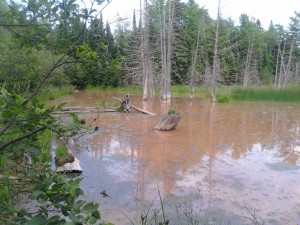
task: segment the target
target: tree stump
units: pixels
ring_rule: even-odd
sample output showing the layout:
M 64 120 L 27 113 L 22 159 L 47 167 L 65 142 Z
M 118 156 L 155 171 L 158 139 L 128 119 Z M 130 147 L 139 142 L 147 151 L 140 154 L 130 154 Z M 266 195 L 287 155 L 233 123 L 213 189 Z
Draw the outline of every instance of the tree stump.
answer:
M 123 100 L 122 98 L 120 109 L 126 111 L 124 112 L 130 113 L 130 108 L 131 106 L 129 94 L 127 94 Z
M 155 127 L 156 130 L 165 131 L 174 130 L 178 124 L 180 120 L 180 115 L 177 113 L 172 113 L 168 112 L 170 113 L 165 114 L 160 121 Z

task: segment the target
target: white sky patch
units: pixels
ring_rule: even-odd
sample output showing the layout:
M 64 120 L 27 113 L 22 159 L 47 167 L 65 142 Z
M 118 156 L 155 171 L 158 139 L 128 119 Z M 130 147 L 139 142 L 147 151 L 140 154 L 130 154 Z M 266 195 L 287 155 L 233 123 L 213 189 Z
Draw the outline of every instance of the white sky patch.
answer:
M 282 25 L 286 28 L 288 28 L 288 24 L 290 21 L 290 17 L 294 17 L 294 11 L 300 11 L 300 1 L 298 0 L 230 0 L 221 0 L 221 10 L 223 18 L 227 18 L 231 17 L 235 21 L 235 25 L 238 24 L 240 15 L 244 13 L 248 15 L 250 18 L 252 17 L 260 20 L 263 28 L 268 29 L 270 22 L 273 21 L 273 24 L 278 24 Z M 103 11 L 103 17 L 104 21 L 114 22 L 118 18 L 117 14 L 122 18 L 128 18 L 131 23 L 132 20 L 133 10 L 136 9 L 138 14 L 140 0 L 111 0 L 111 2 Z M 207 9 L 211 17 L 215 19 L 216 17 L 218 0 L 195 0 L 199 6 Z

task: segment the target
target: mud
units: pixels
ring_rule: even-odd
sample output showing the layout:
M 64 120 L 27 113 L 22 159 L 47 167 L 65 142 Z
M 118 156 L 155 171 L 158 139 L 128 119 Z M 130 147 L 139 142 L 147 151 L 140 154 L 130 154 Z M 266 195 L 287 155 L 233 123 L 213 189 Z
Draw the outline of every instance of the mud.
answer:
M 163 103 L 156 97 L 146 103 L 140 101 L 141 96 L 131 96 L 134 105 L 157 114 L 156 117 L 135 112 L 123 113 L 81 114 L 92 129 L 96 126 L 100 128 L 96 133 L 82 137 L 77 143 L 75 155 L 81 162 L 84 178 L 81 184 L 86 199 L 100 203 L 102 219 L 118 224 L 131 224 L 130 219 L 135 225 L 150 208 L 148 219 L 152 218 L 156 209 L 160 210 L 157 214 L 161 215 L 161 208 L 160 195 L 167 215 L 172 224 L 188 224 L 189 218 L 200 218 L 210 224 L 251 224 L 249 210 L 256 213 L 257 220 L 264 220 L 266 224 L 296 224 L 300 219 L 300 160 L 300 104 L 282 103 L 245 103 L 237 102 L 225 104 L 215 104 L 195 98 L 192 102 L 185 98 L 177 98 L 168 103 Z M 123 97 L 123 94 L 116 93 L 79 92 L 53 103 L 68 101 L 68 106 L 98 106 L 100 102 L 113 96 Z M 166 132 L 156 131 L 154 127 L 165 112 L 174 107 L 181 113 L 181 120 L 175 131 Z M 104 191 L 110 196 L 104 197 L 100 193 Z

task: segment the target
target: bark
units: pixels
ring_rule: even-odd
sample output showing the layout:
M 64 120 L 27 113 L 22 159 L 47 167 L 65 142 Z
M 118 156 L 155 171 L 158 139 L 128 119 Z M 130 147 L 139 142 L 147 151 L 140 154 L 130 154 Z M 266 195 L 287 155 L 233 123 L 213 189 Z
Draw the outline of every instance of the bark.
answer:
M 142 109 L 131 104 L 130 103 L 130 107 L 140 112 L 151 115 L 157 115 L 153 113 Z M 120 101 L 122 101 L 122 99 L 115 97 L 112 98 L 119 100 Z
M 281 52 L 280 42 L 278 39 L 278 50 L 276 62 L 275 78 L 275 83 L 274 81 L 275 85 L 274 83 L 275 88 L 276 88 L 279 82 L 278 79 L 279 81 L 278 76 L 279 76 L 278 73 L 279 60 Z
M 254 36 L 252 36 L 251 42 L 249 39 L 249 44 L 247 54 L 245 65 L 244 75 L 243 84 L 243 88 L 247 87 L 250 79 L 250 68 L 252 56 L 253 50 L 254 40 Z
M 296 79 L 296 83 L 299 83 L 300 81 L 300 62 L 299 62 L 297 63 L 296 64 L 296 73 L 295 71 Z
M 197 59 L 199 44 L 200 32 L 200 28 L 199 26 L 198 30 L 196 46 L 195 52 L 193 57 L 192 60 L 191 74 L 190 81 L 190 99 L 193 99 L 194 95 L 194 83 L 195 75 L 196 71 L 195 71 Z
M 166 28 L 165 21 L 165 17 L 166 11 L 163 12 L 163 19 L 161 29 L 161 47 L 162 67 L 162 81 L 161 92 L 161 96 L 163 100 L 166 100 L 171 98 L 171 64 L 172 44 L 173 34 L 174 12 L 174 0 L 169 0 L 168 3 L 168 15 L 167 26 Z
M 286 43 L 285 41 L 282 52 L 281 53 L 281 60 L 279 72 L 278 83 L 278 89 L 280 89 L 283 84 L 282 85 L 283 73 L 285 70 L 284 59 L 285 49 Z
M 150 90 L 153 89 L 153 81 L 151 67 L 151 63 L 149 49 L 149 21 L 148 4 L 147 0 L 145 0 L 144 3 L 144 12 L 143 14 L 141 9 L 141 13 L 139 17 L 144 18 L 144 26 L 142 27 L 141 36 L 141 54 L 143 69 L 143 95 L 142 100 L 147 100 L 149 95 Z M 141 23 L 142 25 L 142 20 Z
M 212 102 L 216 102 L 217 83 L 217 79 L 220 75 L 220 71 L 219 52 L 219 35 L 220 17 L 220 0 L 218 2 L 218 9 L 216 25 L 215 43 L 214 50 L 213 69 L 212 73 L 211 86 L 211 100 Z
M 130 112 L 131 104 L 129 96 L 129 94 L 127 94 L 124 99 L 121 100 L 121 103 L 120 110 L 123 110 L 128 113 Z
M 288 60 L 287 65 L 285 76 L 284 83 L 284 88 L 285 88 L 291 76 L 291 65 L 292 57 L 294 46 L 294 37 L 293 37 L 290 49 L 289 56 Z
M 156 130 L 164 131 L 175 130 L 180 120 L 180 115 L 174 113 L 170 114 L 168 113 L 163 116 L 163 117 L 160 121 L 155 127 Z
M 78 113 L 95 113 L 112 112 L 118 112 L 117 108 L 107 109 L 99 109 L 91 107 L 64 107 L 64 108 L 58 111 L 51 113 L 54 114 L 61 114 Z

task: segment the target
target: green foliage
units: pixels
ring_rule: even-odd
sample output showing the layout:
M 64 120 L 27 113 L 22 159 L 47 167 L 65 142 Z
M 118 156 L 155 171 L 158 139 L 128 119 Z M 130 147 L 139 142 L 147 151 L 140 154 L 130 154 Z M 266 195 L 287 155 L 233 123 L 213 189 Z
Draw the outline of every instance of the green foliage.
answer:
M 62 135 L 66 134 L 70 135 L 74 131 L 73 127 L 78 126 L 84 122 L 80 119 L 74 116 L 74 121 L 80 123 L 77 125 L 62 127 L 55 118 L 51 116 L 51 112 L 58 109 L 58 107 L 46 107 L 35 100 L 28 100 L 17 94 L 9 92 L 2 87 L 0 95 L 0 122 L 1 126 L 0 143 L 0 169 L 1 173 L 0 182 L 1 187 L 0 192 L 0 199 L 1 203 L 0 212 L 1 223 L 8 224 L 61 224 L 67 222 L 66 218 L 75 223 L 94 224 L 100 220 L 100 213 L 98 210 L 99 204 L 89 203 L 76 199 L 84 193 L 79 187 L 79 183 L 82 178 L 66 179 L 52 172 L 50 163 L 51 159 L 50 151 L 51 145 L 51 139 L 54 133 Z M 28 213 L 26 210 L 15 207 L 17 200 L 21 194 L 32 199 L 37 201 L 34 213 Z M 66 147 L 58 146 L 56 153 L 59 157 L 65 157 L 67 152 Z M 30 162 L 24 158 L 25 154 L 31 158 Z M 50 211 L 55 213 L 50 215 Z
M 220 103 L 228 103 L 229 101 L 229 97 L 227 96 L 218 94 L 217 97 L 217 102 Z
M 55 152 L 56 158 L 57 158 L 62 161 L 63 161 L 67 158 L 68 154 L 68 150 L 66 146 L 61 144 L 60 145 L 59 144 L 55 150 Z
M 287 87 L 284 89 L 276 89 L 273 87 L 270 86 L 266 87 L 251 87 L 243 89 L 244 88 L 237 88 L 233 89 L 231 97 L 236 100 L 247 101 L 266 101 L 285 102 L 299 102 L 300 100 L 299 98 L 300 94 L 300 86 L 291 86 Z
M 38 95 L 38 99 L 42 101 L 53 100 L 60 96 L 68 95 L 74 92 L 75 90 L 73 86 L 72 85 L 60 86 L 59 86 L 48 85 L 44 87 Z
M 173 96 L 189 96 L 190 91 L 188 86 L 178 85 L 173 85 L 171 88 L 171 89 Z M 206 96 L 209 97 L 209 90 L 203 87 L 194 87 L 194 93 L 196 97 L 205 97 L 206 99 Z
M 174 115 L 172 114 L 176 115 L 180 115 L 180 114 L 177 110 L 176 108 L 172 108 L 168 111 L 168 115 Z

